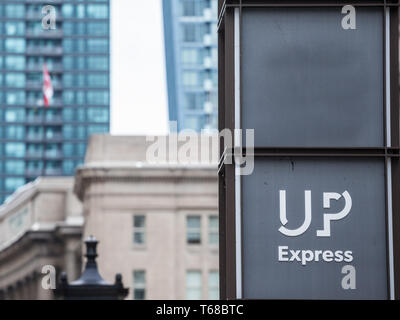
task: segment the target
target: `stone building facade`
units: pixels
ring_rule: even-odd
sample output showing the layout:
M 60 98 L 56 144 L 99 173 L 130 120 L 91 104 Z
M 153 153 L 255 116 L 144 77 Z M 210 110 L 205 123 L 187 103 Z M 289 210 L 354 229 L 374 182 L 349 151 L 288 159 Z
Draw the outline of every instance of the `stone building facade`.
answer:
M 130 289 L 128 299 L 218 299 L 218 222 L 217 149 L 215 136 L 195 136 L 190 142 L 178 141 L 176 136 L 156 137 L 152 140 L 147 137 L 122 137 L 106 135 L 94 135 L 90 139 L 84 165 L 77 169 L 75 178 L 62 177 L 40 178 L 18 189 L 0 209 L 0 299 L 54 299 L 52 290 L 45 290 L 42 285 L 44 266 L 54 266 L 58 280 L 62 270 L 66 271 L 70 282 L 80 277 L 83 258 L 82 253 L 83 239 L 91 235 L 99 240 L 97 261 L 100 274 L 106 281 L 113 282 L 117 273 L 121 273 L 124 286 Z
M 82 202 L 85 221 L 84 236 L 94 235 L 99 241 L 98 249 L 99 255 L 98 262 L 100 274 L 107 280 L 112 282 L 116 272 L 122 273 L 124 285 L 130 288 L 129 298 L 140 299 L 217 299 L 219 294 L 218 283 L 218 228 L 217 173 L 215 137 L 207 136 L 185 143 L 170 137 L 155 137 L 159 144 L 158 157 L 155 161 L 150 160 L 155 144 L 144 137 L 121 137 L 106 135 L 94 135 L 90 140 L 84 166 L 77 169 L 75 181 L 75 192 Z M 179 159 L 172 159 L 174 152 L 167 153 L 173 148 L 181 154 L 186 153 L 185 163 Z M 202 142 L 203 150 L 193 151 L 198 145 Z M 203 155 L 210 155 L 209 159 Z
M 53 299 L 53 292 L 48 287 L 55 284 L 50 281 L 45 281 L 47 288 L 43 288 L 42 283 L 43 278 L 54 270 L 56 277 L 60 270 L 65 270 L 71 278 L 75 278 L 79 275 L 81 267 L 81 244 L 83 220 L 81 204 L 73 193 L 73 178 L 67 177 L 60 178 L 50 177 L 44 177 L 36 180 L 18 189 L 0 208 L 0 299 Z

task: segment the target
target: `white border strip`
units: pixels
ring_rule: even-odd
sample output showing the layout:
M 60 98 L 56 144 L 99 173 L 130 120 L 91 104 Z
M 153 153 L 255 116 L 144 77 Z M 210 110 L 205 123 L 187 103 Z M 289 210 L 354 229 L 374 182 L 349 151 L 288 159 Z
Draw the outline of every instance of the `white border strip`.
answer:
M 388 216 L 388 238 L 389 260 L 389 269 L 390 291 L 390 299 L 393 300 L 395 296 L 394 293 L 394 280 L 393 237 L 392 206 L 392 182 L 391 173 L 392 175 L 391 161 L 389 158 L 387 161 L 387 198 L 388 206 L 387 210 Z M 385 91 L 386 99 L 386 125 L 387 147 L 391 147 L 391 139 L 390 106 L 391 108 L 390 99 L 390 13 L 389 8 L 386 8 L 385 17 L 386 21 L 385 23 L 386 27 L 385 34 L 386 65 L 384 66 L 386 71 L 386 93 Z
M 391 161 L 392 160 L 388 159 L 387 168 L 387 184 L 388 210 L 388 235 L 389 257 L 389 267 L 390 289 L 390 300 L 394 300 L 395 295 L 394 288 L 394 275 L 393 242 L 393 229 L 392 216 L 392 185 L 391 172 L 392 174 L 391 165 Z
M 386 11 L 386 15 L 385 17 L 386 21 L 385 25 L 386 25 L 385 35 L 386 59 L 386 63 L 385 67 L 386 71 L 386 107 L 386 126 L 387 146 L 390 147 L 391 145 L 391 126 L 390 119 L 391 113 L 390 106 L 390 83 L 391 85 L 390 76 L 390 15 L 389 8 L 387 8 Z
M 242 299 L 242 267 L 241 244 L 241 175 L 240 173 L 241 169 L 239 164 L 235 163 L 235 230 L 236 235 L 235 239 L 236 265 L 236 299 Z M 235 135 L 234 144 L 235 148 L 241 146 L 241 137 L 239 129 L 241 120 L 240 115 L 240 38 L 240 8 L 235 8 L 234 15 L 234 77 L 235 99 Z

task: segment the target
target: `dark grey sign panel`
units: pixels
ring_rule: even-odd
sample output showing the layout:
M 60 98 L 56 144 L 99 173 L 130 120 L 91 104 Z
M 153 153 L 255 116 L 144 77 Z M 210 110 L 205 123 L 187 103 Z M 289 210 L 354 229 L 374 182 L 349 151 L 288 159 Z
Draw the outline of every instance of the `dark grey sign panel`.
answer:
M 385 191 L 384 160 L 370 159 L 314 158 L 268 159 L 255 160 L 255 169 L 252 175 L 242 177 L 243 233 L 243 298 L 311 299 L 388 299 L 386 248 Z
M 255 146 L 278 146 L 371 147 L 383 146 L 384 141 L 383 128 L 383 14 L 381 8 L 356 7 L 356 29 L 343 29 L 341 23 L 344 16 L 341 12 L 341 6 L 331 8 L 244 8 L 243 13 L 241 41 L 242 45 L 242 76 L 242 128 L 247 129 L 255 129 Z

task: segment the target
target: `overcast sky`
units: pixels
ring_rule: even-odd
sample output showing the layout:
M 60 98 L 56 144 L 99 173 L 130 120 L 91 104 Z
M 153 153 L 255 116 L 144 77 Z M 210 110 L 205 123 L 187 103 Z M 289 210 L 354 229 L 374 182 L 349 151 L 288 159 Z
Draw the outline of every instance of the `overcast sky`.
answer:
M 111 0 L 111 133 L 116 135 L 167 134 L 167 98 L 162 10 L 162 0 L 147 0 L 143 1 L 131 0 Z

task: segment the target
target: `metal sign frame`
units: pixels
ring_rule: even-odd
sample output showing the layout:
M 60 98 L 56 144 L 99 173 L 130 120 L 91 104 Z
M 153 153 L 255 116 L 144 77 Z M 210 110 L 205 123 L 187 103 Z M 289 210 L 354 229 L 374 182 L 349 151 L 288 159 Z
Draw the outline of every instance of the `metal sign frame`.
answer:
M 383 110 L 384 146 L 370 148 L 351 147 L 341 148 L 320 147 L 316 148 L 255 146 L 254 157 L 300 157 L 377 158 L 384 159 L 385 165 L 386 231 L 388 295 L 391 299 L 400 299 L 400 149 L 399 74 L 399 1 L 330 1 L 303 1 L 283 0 L 279 1 L 253 0 L 219 0 L 218 6 L 219 16 L 218 25 L 219 103 L 219 130 L 228 129 L 232 130 L 242 128 L 240 116 L 242 112 L 240 91 L 242 86 L 241 71 L 242 49 L 241 45 L 242 13 L 243 8 L 291 7 L 342 7 L 346 5 L 373 7 L 381 7 L 383 16 L 383 56 L 384 62 L 383 73 Z M 234 148 L 225 148 L 222 138 L 220 145 L 219 181 L 220 261 L 220 299 L 242 299 L 242 230 L 241 177 L 235 174 L 238 164 L 226 164 L 223 160 L 234 154 Z M 246 149 L 234 140 L 234 147 L 239 148 L 242 154 L 246 156 Z

